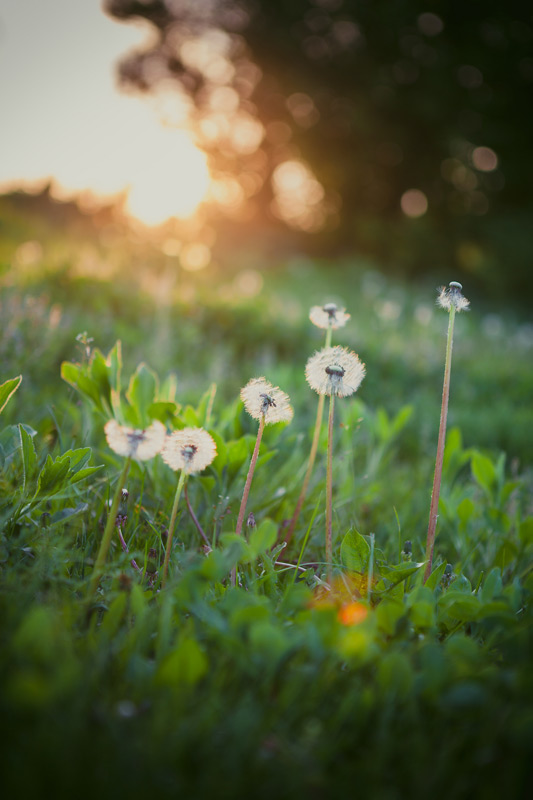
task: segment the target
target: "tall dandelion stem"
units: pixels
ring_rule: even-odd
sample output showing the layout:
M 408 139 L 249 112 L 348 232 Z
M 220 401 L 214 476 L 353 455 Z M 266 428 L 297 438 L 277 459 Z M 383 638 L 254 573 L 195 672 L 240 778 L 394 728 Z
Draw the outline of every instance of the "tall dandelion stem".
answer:
M 161 585 L 164 586 L 166 581 L 172 545 L 173 535 L 176 519 L 178 506 L 180 498 L 187 475 L 186 470 L 181 469 L 174 499 L 168 531 L 163 570 L 162 580 Z
M 431 573 L 437 520 L 438 516 L 438 508 L 442 474 L 449 397 L 454 325 L 456 307 L 452 304 L 449 310 L 449 318 L 442 399 L 440 422 L 437 451 L 428 527 L 426 550 L 426 565 L 424 577 L 424 583 Z
M 103 536 L 94 566 L 88 591 L 88 599 L 92 598 L 98 586 L 109 549 L 115 525 L 117 513 L 122 491 L 126 482 L 131 463 L 131 457 L 127 457 L 125 463 L 117 484 L 110 511 L 109 511 Z
M 331 583 L 332 571 L 332 472 L 333 450 L 333 429 L 334 407 L 335 396 L 333 392 L 330 396 L 328 427 L 327 464 L 326 487 L 326 549 L 327 577 L 328 583 Z
M 318 448 L 322 424 L 325 396 L 321 394 L 318 399 L 317 414 L 311 448 L 307 468 L 302 487 L 298 500 L 285 537 L 285 542 L 288 544 L 292 538 L 307 492 L 315 461 Z M 326 347 L 331 347 L 332 331 L 331 325 L 327 330 L 326 335 Z
M 240 507 L 236 528 L 236 534 L 241 536 L 244 520 L 245 512 L 253 476 L 257 461 L 261 441 L 265 424 L 265 418 L 263 414 L 259 421 L 259 425 L 257 437 L 248 472 Z

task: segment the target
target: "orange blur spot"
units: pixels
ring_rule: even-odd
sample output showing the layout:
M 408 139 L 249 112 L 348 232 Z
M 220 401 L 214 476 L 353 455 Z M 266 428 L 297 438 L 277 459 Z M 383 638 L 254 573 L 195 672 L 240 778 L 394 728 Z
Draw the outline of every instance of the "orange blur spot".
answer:
M 359 624 L 365 620 L 368 614 L 368 609 L 360 603 L 354 602 L 345 604 L 339 608 L 337 616 L 339 620 L 343 625 L 350 626 Z

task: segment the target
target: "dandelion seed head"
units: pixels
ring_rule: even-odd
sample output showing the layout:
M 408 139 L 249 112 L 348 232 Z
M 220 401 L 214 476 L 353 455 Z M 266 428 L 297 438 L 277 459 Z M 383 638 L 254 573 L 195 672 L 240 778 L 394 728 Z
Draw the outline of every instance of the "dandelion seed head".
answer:
M 142 461 L 151 459 L 160 451 L 164 443 L 166 435 L 165 425 L 158 421 L 154 421 L 147 429 L 137 429 L 120 425 L 116 420 L 112 419 L 106 423 L 104 430 L 109 447 L 117 454 L 126 457 L 134 458 Z
M 344 308 L 340 308 L 334 303 L 328 303 L 322 306 L 314 306 L 310 309 L 309 316 L 310 321 L 316 326 L 323 329 L 329 329 L 327 328 L 337 329 L 344 326 L 351 315 L 346 313 Z
M 469 308 L 470 302 L 462 295 L 462 286 L 459 282 L 451 281 L 448 288 L 444 287 L 439 287 L 439 294 L 436 302 L 438 306 L 448 311 L 450 311 L 453 306 L 457 312 L 463 311 Z
M 215 442 L 209 433 L 201 428 L 186 428 L 172 433 L 166 439 L 162 452 L 162 457 L 166 464 L 174 470 L 183 470 L 188 474 L 199 472 L 206 468 L 214 459 L 217 451 Z
M 330 396 L 335 395 L 341 397 L 349 396 L 357 390 L 365 375 L 365 366 L 356 354 L 348 349 L 340 346 L 336 346 L 322 349 L 309 358 L 305 370 L 306 378 L 309 384 L 317 393 Z
M 283 421 L 290 422 L 293 416 L 293 412 L 288 395 L 277 387 L 275 387 L 263 378 L 256 378 L 249 381 L 245 387 L 241 390 L 240 395 L 246 410 L 253 418 L 259 420 L 263 417 L 267 425 Z

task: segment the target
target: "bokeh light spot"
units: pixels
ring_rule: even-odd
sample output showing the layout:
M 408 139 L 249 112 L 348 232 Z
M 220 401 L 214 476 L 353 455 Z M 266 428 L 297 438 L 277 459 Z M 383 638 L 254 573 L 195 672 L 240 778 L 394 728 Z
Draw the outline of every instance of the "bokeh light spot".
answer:
M 403 212 L 407 217 L 416 218 L 423 216 L 426 212 L 428 208 L 428 203 L 426 195 L 421 191 L 417 189 L 409 189 L 402 195 L 400 203 Z

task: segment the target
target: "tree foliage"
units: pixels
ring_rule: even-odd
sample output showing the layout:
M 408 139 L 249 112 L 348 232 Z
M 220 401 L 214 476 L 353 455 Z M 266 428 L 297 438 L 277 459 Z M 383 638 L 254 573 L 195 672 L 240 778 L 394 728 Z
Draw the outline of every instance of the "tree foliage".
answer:
M 529 257 L 526 224 L 530 208 L 531 162 L 525 157 L 531 140 L 533 87 L 533 14 L 524 3 L 443 2 L 347 0 L 107 0 L 106 10 L 118 20 L 144 19 L 157 34 L 146 47 L 125 57 L 120 66 L 121 80 L 144 91 L 160 90 L 175 81 L 183 94 L 191 99 L 199 145 L 210 154 L 213 174 L 223 187 L 221 204 L 233 217 L 251 219 L 277 218 L 302 231 L 321 232 L 319 240 L 330 247 L 367 249 L 381 257 L 416 263 L 453 261 L 466 272 L 479 273 L 499 286 L 498 262 L 509 261 L 509 242 L 513 245 L 514 289 L 527 286 Z

